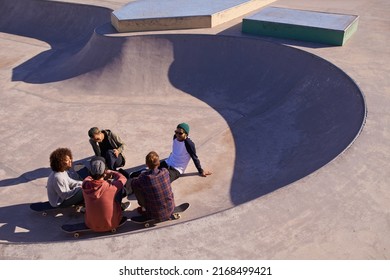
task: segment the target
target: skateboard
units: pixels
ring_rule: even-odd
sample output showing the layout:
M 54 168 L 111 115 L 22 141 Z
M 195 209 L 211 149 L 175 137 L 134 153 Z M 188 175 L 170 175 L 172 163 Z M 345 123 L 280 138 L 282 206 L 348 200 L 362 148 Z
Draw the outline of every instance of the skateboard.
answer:
M 30 209 L 36 212 L 40 212 L 42 216 L 47 216 L 48 213 L 52 211 L 56 211 L 65 209 L 67 208 L 63 208 L 55 207 L 51 206 L 49 202 L 47 201 L 45 202 L 38 202 L 30 204 Z M 80 212 L 82 205 L 75 205 L 71 207 L 74 207 L 76 211 L 76 212 Z
M 64 232 L 68 233 L 73 234 L 74 238 L 78 238 L 80 235 L 80 233 L 87 232 L 93 232 L 93 230 L 87 227 L 85 223 L 79 223 L 75 224 L 65 224 L 61 226 L 61 228 Z M 125 224 L 127 220 L 127 217 L 122 217 L 122 218 L 117 228 L 116 228 L 113 229 L 109 232 L 115 233 L 118 231 L 116 230 L 124 224 Z
M 154 219 L 149 219 L 144 216 L 135 216 L 131 218 L 131 221 L 138 224 L 143 224 L 145 228 L 147 228 L 163 221 L 158 220 Z M 176 206 L 172 214 L 168 220 L 176 220 L 181 218 L 181 213 L 188 209 L 190 205 L 189 203 L 183 203 L 182 205 Z

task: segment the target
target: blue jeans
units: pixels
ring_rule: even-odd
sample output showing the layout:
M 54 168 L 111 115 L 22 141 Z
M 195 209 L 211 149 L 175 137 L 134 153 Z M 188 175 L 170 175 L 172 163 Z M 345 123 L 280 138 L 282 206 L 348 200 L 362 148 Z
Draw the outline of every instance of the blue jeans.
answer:
M 113 150 L 108 150 L 108 151 L 105 156 L 107 168 L 111 170 L 116 170 L 116 168 L 123 166 L 124 159 L 123 158 L 122 154 L 119 154 L 117 158 Z

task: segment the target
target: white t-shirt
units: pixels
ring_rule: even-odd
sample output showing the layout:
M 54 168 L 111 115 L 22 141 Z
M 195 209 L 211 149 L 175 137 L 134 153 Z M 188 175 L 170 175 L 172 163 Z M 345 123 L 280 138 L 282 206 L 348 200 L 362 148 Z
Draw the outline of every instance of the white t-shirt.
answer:
M 183 174 L 191 158 L 190 154 L 188 153 L 186 149 L 185 142 L 183 141 L 181 142 L 174 138 L 173 142 L 172 151 L 169 157 L 166 161 L 167 164 L 172 167 L 179 171 L 180 174 Z

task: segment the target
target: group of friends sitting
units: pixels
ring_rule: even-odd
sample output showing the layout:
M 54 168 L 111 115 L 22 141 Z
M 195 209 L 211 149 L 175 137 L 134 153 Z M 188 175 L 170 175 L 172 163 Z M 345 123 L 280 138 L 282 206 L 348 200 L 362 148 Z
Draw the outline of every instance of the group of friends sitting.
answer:
M 59 148 L 53 151 L 50 156 L 50 166 L 52 171 L 48 178 L 47 187 L 47 193 L 50 204 L 54 207 L 65 208 L 75 205 L 85 205 L 85 224 L 94 231 L 99 232 L 109 231 L 118 227 L 123 216 L 123 212 L 130 207 L 130 201 L 122 202 L 123 198 L 129 198 L 134 194 L 139 205 L 137 209 L 139 213 L 147 218 L 161 221 L 168 220 L 174 211 L 175 203 L 171 183 L 183 175 L 191 158 L 201 177 L 205 177 L 212 174 L 212 172 L 203 170 L 197 155 L 194 142 L 189 138 L 189 126 L 186 122 L 176 126 L 173 138 L 172 151 L 166 160 L 160 161 L 159 155 L 154 151 L 149 152 L 144 159 L 147 168 L 130 174 L 121 168 L 125 165 L 126 160 L 124 154 L 125 144 L 120 137 L 109 129 L 102 130 L 93 126 L 88 132 L 89 140 L 95 155 L 91 159 L 88 166 L 89 176 L 82 181 L 74 179 L 67 172 L 72 168 L 73 158 L 71 150 L 67 148 Z

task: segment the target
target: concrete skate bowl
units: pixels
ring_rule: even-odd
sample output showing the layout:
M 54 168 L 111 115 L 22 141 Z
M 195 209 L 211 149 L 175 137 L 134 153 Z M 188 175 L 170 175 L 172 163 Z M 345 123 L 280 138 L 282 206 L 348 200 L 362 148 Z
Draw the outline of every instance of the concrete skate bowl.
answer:
M 54 87 L 66 89 L 63 93 L 63 99 L 72 94 L 100 96 L 104 98 L 107 94 L 122 100 L 145 100 L 145 106 L 150 106 L 151 100 L 156 104 L 165 104 L 166 100 L 173 100 L 176 105 L 187 101 L 189 96 L 208 106 L 210 110 L 217 112 L 231 133 L 234 142 L 227 154 L 207 152 L 208 157 L 216 157 L 214 162 L 233 169 L 231 173 L 214 173 L 211 180 L 224 182 L 195 194 L 213 207 L 202 206 L 202 216 L 253 200 L 303 178 L 327 164 L 347 149 L 359 134 L 365 121 L 366 111 L 364 97 L 357 85 L 341 70 L 332 64 L 314 55 L 289 47 L 256 39 L 225 36 L 176 34 L 117 37 L 106 24 L 96 24 L 96 32 L 77 29 L 77 17 L 67 26 L 56 21 L 61 32 L 69 34 L 69 46 L 64 40 L 55 55 L 34 57 L 30 62 L 14 67 L 13 80 L 43 85 L 49 83 Z M 225 145 L 212 133 L 207 136 L 208 142 L 200 148 L 205 149 L 209 146 Z M 23 35 L 40 39 L 44 35 L 28 33 Z M 156 120 L 148 122 L 148 116 L 144 116 L 145 126 L 152 125 Z M 43 38 L 48 42 L 53 42 L 54 35 Z M 71 34 L 80 34 L 79 40 L 73 40 Z M 58 238 L 47 236 L 45 240 L 58 240 Z M 196 201 L 190 201 L 196 210 Z M 210 125 L 205 118 L 204 126 Z

